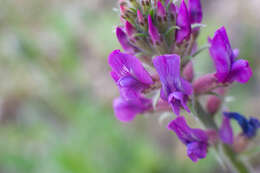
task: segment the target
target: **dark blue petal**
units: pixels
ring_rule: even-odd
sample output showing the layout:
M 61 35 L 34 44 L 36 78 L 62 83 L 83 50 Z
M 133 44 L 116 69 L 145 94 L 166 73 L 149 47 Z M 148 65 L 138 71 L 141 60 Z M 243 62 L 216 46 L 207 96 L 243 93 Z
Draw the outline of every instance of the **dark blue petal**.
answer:
M 234 112 L 224 112 L 224 115 L 229 118 L 234 119 L 237 121 L 242 129 L 244 135 L 245 135 L 249 138 L 251 138 L 255 136 L 256 136 L 256 134 L 259 127 L 260 129 L 260 124 L 259 120 L 255 118 L 251 118 L 248 120 L 242 115 L 238 113 Z

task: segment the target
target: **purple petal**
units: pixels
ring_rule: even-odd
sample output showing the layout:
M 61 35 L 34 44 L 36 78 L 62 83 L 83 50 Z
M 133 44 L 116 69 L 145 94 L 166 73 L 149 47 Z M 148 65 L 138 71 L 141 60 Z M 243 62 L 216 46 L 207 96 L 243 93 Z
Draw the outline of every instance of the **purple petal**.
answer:
M 137 16 L 139 24 L 144 25 L 145 21 L 144 23 L 144 18 L 142 13 L 138 8 L 137 12 Z
M 182 0 L 182 2 L 179 9 L 176 23 L 180 28 L 176 33 L 176 39 L 177 43 L 181 43 L 183 40 L 188 39 L 191 33 L 191 26 L 190 22 L 189 15 L 186 4 L 184 0 Z
M 249 81 L 253 73 L 252 74 L 252 70 L 249 65 L 248 61 L 241 59 L 236 61 L 235 61 L 232 67 L 230 75 L 230 80 L 232 81 L 234 80 L 241 83 L 245 83 Z
M 193 162 L 197 162 L 199 160 L 197 159 L 202 159 L 206 157 L 207 153 L 207 143 L 199 142 L 193 142 L 187 145 L 187 153 L 190 158 Z
M 190 111 L 187 105 L 188 98 L 187 95 L 183 94 L 185 93 L 179 92 L 174 92 L 170 94 L 168 100 L 168 102 L 172 104 L 173 108 L 174 111 L 176 115 L 181 115 L 179 114 L 180 112 L 180 107 L 183 107 L 187 112 L 191 112 Z
M 186 145 L 191 142 L 194 141 L 194 140 L 191 133 L 192 132 L 191 128 L 187 125 L 185 118 L 182 116 L 178 116 L 175 120 L 171 121 L 168 126 L 168 129 L 174 131 L 180 140 Z
M 115 115 L 117 118 L 119 120 L 123 122 L 129 122 L 133 120 L 136 116 L 136 115 L 144 112 L 145 111 L 150 109 L 152 104 L 150 99 L 142 98 L 133 99 L 127 100 L 122 99 L 121 97 L 114 100 L 113 104 Z
M 169 7 L 169 10 L 171 14 L 175 16 L 176 14 L 176 5 L 175 7 L 174 3 L 171 3 Z
M 165 8 L 161 2 L 159 0 L 157 3 L 157 15 L 163 18 L 165 15 L 166 17 L 166 12 Z
M 225 82 L 226 78 L 227 78 L 229 73 L 231 69 L 231 66 L 234 60 L 233 50 L 231 48 L 226 32 L 224 27 L 221 27 L 221 28 L 217 30 L 213 38 L 211 39 L 209 39 L 210 45 L 211 45 L 209 49 L 210 54 L 214 62 L 216 69 L 216 77 L 217 77 L 219 82 Z
M 125 26 L 126 32 L 128 36 L 128 37 L 132 37 L 137 31 L 136 30 L 132 24 L 130 22 L 126 21 Z
M 154 25 L 152 21 L 152 18 L 149 14 L 148 19 L 148 28 L 149 34 L 153 43 L 154 44 L 158 44 L 160 41 L 160 35 L 158 30 Z
M 153 63 L 158 73 L 159 74 L 163 89 L 164 94 L 168 97 L 169 94 L 175 90 L 175 86 L 181 86 L 180 67 L 180 57 L 177 55 L 173 54 L 171 55 L 166 55 L 158 56 L 153 59 Z
M 124 50 L 129 53 L 132 54 L 134 54 L 137 50 L 138 49 L 134 47 L 129 41 L 126 34 L 125 33 L 120 27 L 117 27 L 116 32 L 117 37 L 119 42 Z
M 109 63 L 112 69 L 113 73 L 114 73 L 118 74 L 116 75 L 122 77 L 129 76 L 129 75 L 135 78 L 139 81 L 145 84 L 149 85 L 153 83 L 151 76 L 149 74 L 144 68 L 140 61 L 134 56 L 129 54 L 119 52 L 121 51 L 119 50 L 114 50 L 109 56 Z
M 189 7 L 190 19 L 191 24 L 197 23 L 201 23 L 203 15 L 202 13 L 202 9 L 200 0 L 189 0 L 188 5 L 189 3 Z
M 231 145 L 233 144 L 233 131 L 230 123 L 230 119 L 228 117 L 224 116 L 223 117 L 222 124 L 220 128 L 219 133 L 220 138 L 223 142 L 224 143 Z
M 188 144 L 195 141 L 199 142 L 203 142 L 207 143 L 208 139 L 207 134 L 206 132 L 200 129 L 193 129 L 188 126 L 184 117 L 183 116 L 179 116 L 168 125 L 168 129 L 174 131 L 179 138 L 183 143 L 187 145 Z

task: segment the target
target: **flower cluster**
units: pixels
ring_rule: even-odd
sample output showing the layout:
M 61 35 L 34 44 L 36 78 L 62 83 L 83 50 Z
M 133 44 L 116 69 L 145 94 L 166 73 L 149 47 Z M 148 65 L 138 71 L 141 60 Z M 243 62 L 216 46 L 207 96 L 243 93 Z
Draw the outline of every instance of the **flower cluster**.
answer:
M 256 135 L 257 130 L 260 126 L 258 120 L 254 118 L 248 120 L 238 113 L 224 113 L 223 123 L 219 129 L 215 127 L 209 127 L 205 130 L 201 129 L 194 129 L 188 126 L 182 112 L 190 114 L 194 108 L 194 101 L 197 101 L 200 96 L 207 95 L 207 100 L 205 104 L 205 112 L 213 119 L 215 114 L 220 110 L 223 98 L 233 82 L 246 83 L 251 78 L 252 74 L 248 61 L 237 58 L 239 53 L 237 49 L 232 49 L 224 26 L 218 29 L 213 37 L 208 39 L 210 55 L 215 66 L 216 71 L 199 77 L 195 80 L 194 75 L 194 70 L 192 62 L 200 51 L 197 47 L 196 41 L 202 26 L 202 8 L 200 0 L 188 0 L 187 4 L 184 0 L 179 3 L 174 3 L 169 0 L 120 0 L 119 3 L 121 19 L 122 24 L 116 28 L 116 36 L 124 51 L 115 50 L 109 55 L 108 60 L 111 69 L 111 75 L 118 87 L 120 93 L 120 97 L 114 100 L 113 106 L 116 117 L 123 122 L 130 122 L 138 115 L 151 112 L 167 111 L 171 110 L 178 117 L 168 124 L 168 129 L 174 131 L 183 144 L 187 145 L 187 154 L 193 162 L 206 157 L 208 149 L 212 143 L 212 137 L 210 131 L 214 130 L 217 135 L 214 140 L 219 137 L 223 142 L 232 146 L 234 142 L 232 129 L 230 123 L 230 119 L 236 119 L 243 129 L 240 135 L 250 139 Z M 159 93 L 161 98 L 156 97 Z

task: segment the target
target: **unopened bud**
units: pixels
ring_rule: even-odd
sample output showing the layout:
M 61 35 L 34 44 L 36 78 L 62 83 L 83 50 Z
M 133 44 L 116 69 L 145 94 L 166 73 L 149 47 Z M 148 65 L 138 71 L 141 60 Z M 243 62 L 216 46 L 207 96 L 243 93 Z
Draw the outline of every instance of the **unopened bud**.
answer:
M 211 91 L 217 87 L 217 80 L 214 74 L 207 74 L 201 77 L 194 81 L 196 82 L 193 83 L 194 93 L 197 94 L 201 94 L 206 93 Z
M 183 75 L 184 79 L 185 79 L 191 82 L 193 80 L 194 74 L 193 64 L 192 61 L 189 61 L 185 66 L 183 70 Z
M 211 95 L 210 97 L 209 95 L 206 105 L 207 112 L 211 114 L 212 115 L 213 115 L 218 112 L 218 111 L 220 108 L 222 103 L 222 99 L 219 97 L 215 95 Z M 222 88 L 224 87 L 220 88 L 219 88 L 214 91 L 214 92 L 220 96 L 221 96 L 225 95 L 226 89 L 227 88 Z

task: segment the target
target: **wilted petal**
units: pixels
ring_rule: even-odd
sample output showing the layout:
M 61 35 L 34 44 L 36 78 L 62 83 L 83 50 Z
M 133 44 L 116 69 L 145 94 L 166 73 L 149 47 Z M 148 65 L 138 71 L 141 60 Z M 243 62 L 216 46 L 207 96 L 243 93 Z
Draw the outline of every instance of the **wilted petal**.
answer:
M 113 104 L 115 115 L 117 118 L 119 120 L 123 122 L 129 122 L 133 120 L 136 116 L 136 115 L 144 112 L 145 111 L 150 109 L 152 105 L 152 103 L 150 99 L 142 98 L 132 99 L 128 100 L 124 100 L 122 97 L 115 99 Z
M 253 73 L 252 74 L 252 70 L 249 65 L 248 61 L 240 59 L 240 60 L 235 61 L 232 66 L 232 68 L 230 74 L 230 80 L 232 81 L 234 80 L 241 83 L 245 83 L 249 81 Z
M 220 138 L 223 142 L 223 143 L 231 145 L 233 144 L 233 131 L 230 123 L 230 119 L 228 117 L 224 116 L 222 122 L 222 124 L 220 128 L 219 133 Z
M 189 38 L 191 33 L 191 25 L 189 15 L 186 4 L 184 0 L 182 0 L 182 2 L 179 9 L 176 23 L 180 28 L 176 33 L 176 39 L 177 43 L 181 43 L 184 40 Z
M 201 23 L 203 15 L 202 13 L 202 9 L 200 0 L 189 0 L 188 5 L 189 3 L 189 7 L 190 19 L 191 24 L 197 23 Z

